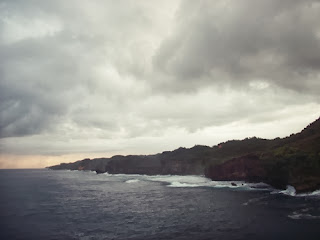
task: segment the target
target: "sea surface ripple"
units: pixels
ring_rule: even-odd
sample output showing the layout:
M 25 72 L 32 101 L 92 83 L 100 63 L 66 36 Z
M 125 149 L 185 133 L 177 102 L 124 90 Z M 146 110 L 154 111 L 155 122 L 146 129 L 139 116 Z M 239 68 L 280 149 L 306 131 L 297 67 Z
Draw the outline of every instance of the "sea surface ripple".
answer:
M 155 176 L 115 174 L 96 174 L 92 172 L 80 171 L 53 171 L 45 169 L 33 170 L 0 170 L 0 239 L 67 239 L 137 239 L 220 239 L 255 239 L 319 239 L 320 231 L 320 196 L 316 193 L 308 195 L 294 196 L 283 191 L 276 191 L 263 184 L 252 185 L 241 182 L 214 182 L 199 176 Z

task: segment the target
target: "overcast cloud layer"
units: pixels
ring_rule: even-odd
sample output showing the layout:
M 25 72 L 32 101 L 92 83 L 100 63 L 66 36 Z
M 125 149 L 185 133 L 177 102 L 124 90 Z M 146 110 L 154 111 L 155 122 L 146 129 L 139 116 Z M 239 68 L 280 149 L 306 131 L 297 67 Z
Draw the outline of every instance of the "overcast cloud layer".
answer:
M 141 153 L 158 152 L 180 146 L 191 146 L 195 144 L 213 145 L 231 138 L 240 138 L 253 136 L 268 137 L 285 136 L 319 117 L 320 113 L 320 2 L 308 0 L 280 0 L 152 1 L 139 1 L 57 0 L 53 1 L 35 0 L 9 0 L 0 2 L 0 148 L 2 154 L 43 155 L 57 155 L 82 152 L 129 153 Z

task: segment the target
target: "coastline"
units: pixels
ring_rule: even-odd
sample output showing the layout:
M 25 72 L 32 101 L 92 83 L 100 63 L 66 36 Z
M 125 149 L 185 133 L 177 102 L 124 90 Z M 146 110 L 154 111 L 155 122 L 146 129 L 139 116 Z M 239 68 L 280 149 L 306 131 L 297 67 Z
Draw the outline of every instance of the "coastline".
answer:
M 218 144 L 212 147 L 207 146 L 197 145 L 191 148 L 185 148 L 181 147 L 172 151 L 166 151 L 152 155 L 130 155 L 126 156 L 118 155 L 108 158 L 83 159 L 72 163 L 62 163 L 58 165 L 48 167 L 49 169 L 56 170 L 66 169 L 73 170 L 89 170 L 101 174 L 108 172 L 110 174 L 135 174 L 158 175 L 203 175 L 214 181 L 242 181 L 253 183 L 264 182 L 279 190 L 286 190 L 288 186 L 293 186 L 298 194 L 312 192 L 320 189 L 320 117 L 317 120 L 310 124 L 300 132 L 285 138 L 277 138 L 272 140 L 262 139 L 254 137 L 241 140 L 232 140 Z

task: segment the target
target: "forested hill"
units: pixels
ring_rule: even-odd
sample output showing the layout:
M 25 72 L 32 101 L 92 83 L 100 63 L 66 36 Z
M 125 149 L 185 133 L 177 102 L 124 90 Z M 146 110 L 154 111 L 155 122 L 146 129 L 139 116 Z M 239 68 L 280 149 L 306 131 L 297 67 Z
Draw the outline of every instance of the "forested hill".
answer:
M 298 133 L 282 139 L 278 138 L 273 140 L 265 140 L 257 139 L 254 143 L 253 151 L 250 151 L 246 154 L 234 156 L 220 164 L 216 164 L 212 161 L 205 170 L 206 176 L 214 180 L 232 180 L 261 181 L 266 182 L 277 188 L 283 189 L 288 185 L 293 185 L 298 192 L 306 192 L 315 190 L 320 188 L 320 119 L 310 124 L 304 129 Z M 228 149 L 234 153 L 233 148 Z M 257 143 L 263 141 L 262 145 Z M 246 140 L 242 141 L 242 145 Z
M 291 135 L 285 138 L 278 138 L 271 140 L 262 139 L 253 137 L 242 140 L 233 140 L 221 143 L 212 147 L 197 145 L 191 148 L 181 148 L 152 155 L 133 155 L 123 156 L 119 155 L 108 158 L 85 159 L 72 163 L 63 163 L 59 165 L 47 167 L 54 170 L 64 169 L 77 170 L 90 170 L 99 173 L 107 172 L 112 173 L 139 174 L 167 174 L 190 175 L 190 174 L 205 175 L 214 180 L 227 180 L 264 181 L 278 188 L 284 188 L 289 184 L 295 187 L 298 192 L 312 191 L 320 187 L 320 119 L 318 119 L 309 125 L 299 133 Z

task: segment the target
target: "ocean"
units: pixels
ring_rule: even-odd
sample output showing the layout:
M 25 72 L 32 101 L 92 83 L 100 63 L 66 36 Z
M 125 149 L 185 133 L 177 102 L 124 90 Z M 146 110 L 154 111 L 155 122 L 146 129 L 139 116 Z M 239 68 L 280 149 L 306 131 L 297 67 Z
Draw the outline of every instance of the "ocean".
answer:
M 32 170 L 0 170 L 0 239 L 30 239 L 34 240 L 55 239 L 59 240 L 78 239 L 86 240 L 101 239 L 191 239 L 244 239 L 248 240 L 269 239 L 320 239 L 320 192 L 311 194 L 296 196 L 291 188 L 286 191 L 277 191 L 262 184 L 247 184 L 240 182 L 214 182 L 200 176 L 155 176 L 118 174 L 114 175 L 82 171 L 55 171 L 44 169 Z

